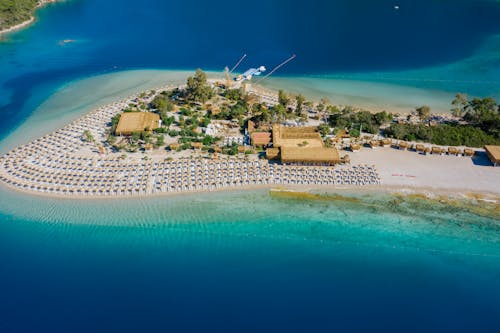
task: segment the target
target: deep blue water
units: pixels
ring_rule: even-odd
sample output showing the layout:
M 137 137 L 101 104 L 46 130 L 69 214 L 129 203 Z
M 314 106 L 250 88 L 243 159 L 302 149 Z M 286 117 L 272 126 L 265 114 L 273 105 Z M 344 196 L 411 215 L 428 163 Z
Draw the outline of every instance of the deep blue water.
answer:
M 28 29 L 9 35 L 4 43 L 0 43 L 0 110 L 3 120 L 0 126 L 0 139 L 19 125 L 27 115 L 59 86 L 70 80 L 110 71 L 134 68 L 149 68 L 190 69 L 201 67 L 220 71 L 227 65 L 231 66 L 244 52 L 250 56 L 241 68 L 263 64 L 271 68 L 292 54 L 297 54 L 298 58 L 278 73 L 288 75 L 390 72 L 439 66 L 459 61 L 475 54 L 488 38 L 500 33 L 500 6 L 499 2 L 470 0 L 442 1 L 435 0 L 417 1 L 404 0 L 308 1 L 261 0 L 240 2 L 230 1 L 134 1 L 73 0 L 39 10 L 39 21 Z M 478 82 L 485 82 L 500 66 L 499 59 L 490 56 L 472 68 L 460 69 L 467 74 L 468 86 L 441 85 L 439 89 L 462 90 L 469 87 L 473 93 L 491 92 L 489 85 L 477 87 Z M 458 80 L 458 70 L 435 74 L 426 72 L 416 82 L 404 80 L 404 84 L 429 86 L 422 79 L 441 79 Z M 73 39 L 77 41 L 63 46 L 58 43 L 65 39 Z M 398 11 L 393 8 L 396 3 L 401 7 Z
M 497 221 L 453 210 L 445 211 L 411 207 L 393 211 L 385 209 L 385 204 L 374 206 L 285 202 L 271 200 L 263 193 L 210 195 L 122 202 L 79 203 L 26 197 L 0 189 L 0 332 L 261 332 L 368 332 L 500 332 L 500 231 Z M 242 53 L 250 54 L 244 66 L 266 64 L 269 68 L 294 52 L 299 57 L 279 73 L 290 76 L 316 74 L 370 76 L 372 71 L 411 79 L 400 71 L 416 70 L 423 79 L 468 79 L 464 85 L 481 93 L 483 88 L 470 82 L 489 79 L 500 66 L 500 58 L 488 54 L 465 68 L 439 72 L 419 69 L 450 64 L 478 54 L 488 38 L 500 32 L 500 5 L 492 1 L 396 1 L 401 10 L 394 11 L 395 1 L 184 1 L 131 1 L 74 0 L 39 10 L 39 21 L 30 28 L 11 35 L 0 46 L 0 139 L 12 131 L 41 103 L 65 82 L 92 75 L 131 68 L 202 68 L 219 70 L 237 60 Z M 74 43 L 59 45 L 62 39 L 75 39 Z M 498 50 L 496 43 L 487 50 Z
M 16 194 L 9 202 L 17 201 L 20 207 L 3 208 L 0 217 L 0 332 L 381 332 L 497 332 L 500 327 L 500 251 L 500 238 L 498 221 L 443 207 L 425 211 L 411 205 L 390 206 L 384 199 L 371 204 L 352 204 L 341 202 L 302 202 L 272 199 L 264 191 L 244 193 L 216 194 L 119 202 L 78 202 L 22 198 Z

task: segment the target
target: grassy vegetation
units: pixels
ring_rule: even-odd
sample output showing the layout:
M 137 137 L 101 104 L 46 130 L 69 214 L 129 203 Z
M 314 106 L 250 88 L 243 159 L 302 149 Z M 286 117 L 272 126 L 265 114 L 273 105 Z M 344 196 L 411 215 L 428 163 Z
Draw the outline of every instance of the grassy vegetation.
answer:
M 32 15 L 37 3 L 37 0 L 0 0 L 0 29 L 5 29 L 28 20 Z
M 482 129 L 469 125 L 454 125 L 442 124 L 435 126 L 428 126 L 421 124 L 393 124 L 384 131 L 386 135 L 393 138 L 409 141 L 419 141 L 428 142 L 439 145 L 450 146 L 457 146 L 480 147 L 490 144 L 495 145 L 500 144 L 500 140 L 486 133 Z
M 393 124 L 385 130 L 385 134 L 390 137 L 411 141 L 422 141 L 440 145 L 459 146 L 463 145 L 471 147 L 481 147 L 488 144 L 495 145 L 500 145 L 500 107 L 493 98 L 475 98 L 469 101 L 465 94 L 457 94 L 457 99 L 451 103 L 455 106 L 460 105 L 453 110 L 454 115 L 461 115 L 462 120 L 467 124 L 439 124 L 435 126 L 426 126 L 423 124 Z

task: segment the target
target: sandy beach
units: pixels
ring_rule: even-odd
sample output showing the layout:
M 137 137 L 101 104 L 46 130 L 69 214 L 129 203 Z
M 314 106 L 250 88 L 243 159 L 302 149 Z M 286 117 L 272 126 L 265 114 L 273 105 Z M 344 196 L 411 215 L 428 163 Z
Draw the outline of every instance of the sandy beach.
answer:
M 484 194 L 496 200 L 500 194 L 500 168 L 493 168 L 482 151 L 477 149 L 475 158 L 446 155 L 422 155 L 412 151 L 403 151 L 390 148 L 363 148 L 357 153 L 346 152 L 351 156 L 351 164 L 337 167 L 298 167 L 269 164 L 265 161 L 249 160 L 238 158 L 209 161 L 200 154 L 174 161 L 167 161 L 168 153 L 155 151 L 151 153 L 131 155 L 123 162 L 118 153 L 101 155 L 91 151 L 96 148 L 81 140 L 82 130 L 90 129 L 99 142 L 105 140 L 104 130 L 113 115 L 145 89 L 158 88 L 159 83 L 172 82 L 181 82 L 186 73 L 166 72 L 150 81 L 143 81 L 143 75 L 157 72 L 151 71 L 138 71 L 117 75 L 113 74 L 84 80 L 65 87 L 33 114 L 24 124 L 0 144 L 3 154 L 14 148 L 14 153 L 2 156 L 1 183 L 22 192 L 61 198 L 102 198 L 168 195 L 172 194 L 282 187 L 302 191 L 320 190 L 367 189 L 390 191 L 429 193 L 445 192 L 455 196 L 466 196 L 472 193 Z M 76 91 L 87 91 L 96 85 L 104 88 L 94 95 L 87 92 L 80 97 L 74 95 Z M 123 89 L 123 80 L 130 80 L 131 89 Z M 176 174 L 171 173 L 172 167 L 183 171 Z M 214 178 L 211 170 L 218 170 L 219 176 Z M 69 100 L 73 105 L 71 109 L 66 108 Z M 140 182 L 135 175 L 138 171 L 141 175 Z M 147 154 L 148 160 L 142 160 Z
M 473 158 L 467 157 L 443 155 L 424 155 L 411 151 L 402 151 L 392 148 L 381 148 L 375 149 L 363 148 L 359 152 L 350 154 L 352 164 L 372 162 L 376 167 L 383 187 L 425 191 L 449 191 L 457 194 L 476 193 L 481 193 L 500 196 L 500 169 L 492 166 L 484 152 L 478 151 Z

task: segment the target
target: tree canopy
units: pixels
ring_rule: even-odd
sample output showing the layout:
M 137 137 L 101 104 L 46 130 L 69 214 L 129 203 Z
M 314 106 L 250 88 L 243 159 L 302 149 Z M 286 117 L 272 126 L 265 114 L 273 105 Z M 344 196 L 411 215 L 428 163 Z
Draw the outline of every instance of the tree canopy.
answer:
M 204 103 L 213 97 L 214 92 L 212 88 L 208 85 L 206 73 L 201 70 L 202 69 L 197 69 L 194 76 L 188 77 L 187 81 L 186 96 L 188 100 L 195 102 L 199 102 Z
M 0 29 L 5 29 L 30 19 L 35 9 L 37 2 L 36 0 L 0 0 Z

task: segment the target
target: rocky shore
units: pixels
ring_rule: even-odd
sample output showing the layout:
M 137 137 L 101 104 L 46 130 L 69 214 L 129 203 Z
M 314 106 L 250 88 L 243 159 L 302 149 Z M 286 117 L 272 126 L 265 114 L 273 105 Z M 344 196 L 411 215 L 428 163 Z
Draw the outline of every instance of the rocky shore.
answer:
M 30 25 L 35 21 L 35 17 L 33 16 L 34 12 L 33 12 L 29 19 L 15 25 L 0 30 L 0 36 L 26 27 Z M 35 10 L 46 5 L 52 3 L 59 2 L 62 0 L 39 0 L 36 5 L 34 9 Z

